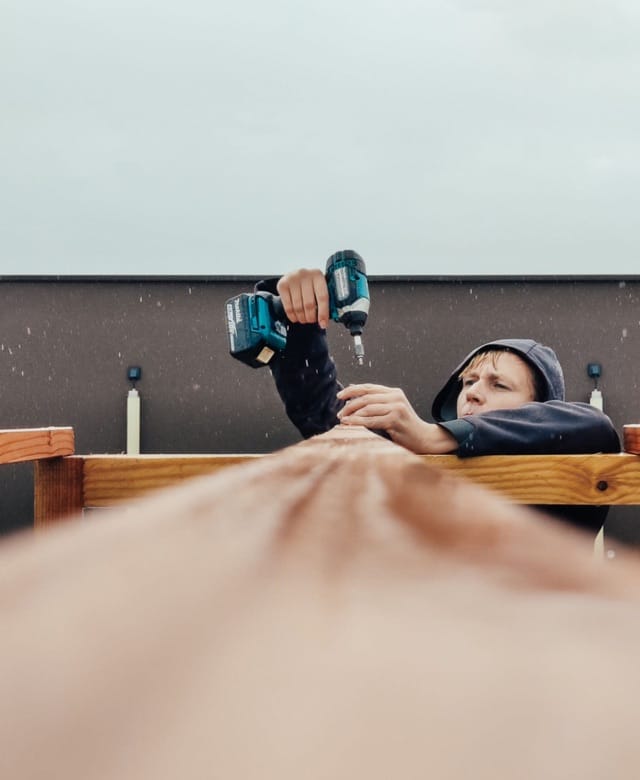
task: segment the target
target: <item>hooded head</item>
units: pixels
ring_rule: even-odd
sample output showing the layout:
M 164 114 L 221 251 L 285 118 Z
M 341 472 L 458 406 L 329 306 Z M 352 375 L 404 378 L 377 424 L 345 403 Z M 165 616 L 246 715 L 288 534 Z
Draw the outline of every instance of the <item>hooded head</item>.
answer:
M 503 339 L 484 344 L 472 351 L 453 372 L 442 389 L 436 396 L 432 406 L 432 414 L 434 419 L 439 422 L 449 421 L 457 418 L 456 401 L 463 385 L 459 375 L 475 355 L 491 350 L 504 350 L 518 355 L 534 372 L 537 380 L 535 384 L 541 389 L 537 401 L 564 400 L 565 389 L 562 369 L 555 353 L 551 348 L 529 339 Z

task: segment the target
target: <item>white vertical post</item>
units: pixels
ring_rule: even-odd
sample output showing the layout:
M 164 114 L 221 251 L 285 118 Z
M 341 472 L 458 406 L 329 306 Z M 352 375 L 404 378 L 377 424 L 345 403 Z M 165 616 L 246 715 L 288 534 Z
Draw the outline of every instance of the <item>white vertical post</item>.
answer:
M 595 407 L 602 411 L 603 411 L 603 398 L 602 393 L 599 389 L 595 388 L 592 392 L 590 398 L 590 404 Z
M 126 451 L 128 455 L 136 455 L 140 453 L 140 396 L 136 388 L 129 389 L 127 400 L 127 446 Z

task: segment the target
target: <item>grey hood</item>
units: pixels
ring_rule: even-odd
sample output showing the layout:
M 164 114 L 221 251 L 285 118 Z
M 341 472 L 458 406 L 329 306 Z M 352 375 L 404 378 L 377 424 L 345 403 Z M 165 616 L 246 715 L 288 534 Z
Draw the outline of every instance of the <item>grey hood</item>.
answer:
M 456 403 L 462 384 L 458 376 L 475 355 L 492 349 L 509 351 L 518 355 L 533 368 L 542 380 L 541 385 L 546 391 L 545 397 L 540 398 L 539 401 L 559 400 L 563 401 L 565 397 L 565 389 L 562 368 L 554 351 L 549 347 L 530 339 L 501 339 L 484 344 L 472 351 L 454 370 L 444 386 L 436 396 L 432 406 L 432 417 L 438 422 L 450 421 L 457 418 Z

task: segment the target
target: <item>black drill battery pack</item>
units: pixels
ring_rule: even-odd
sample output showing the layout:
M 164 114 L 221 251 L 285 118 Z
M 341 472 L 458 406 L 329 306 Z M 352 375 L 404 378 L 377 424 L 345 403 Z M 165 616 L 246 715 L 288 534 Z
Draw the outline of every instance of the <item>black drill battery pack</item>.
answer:
M 251 367 L 257 368 L 267 365 L 276 353 L 283 351 L 286 345 L 287 331 L 282 307 L 278 298 L 267 292 L 257 292 L 252 294 L 242 293 L 226 301 L 226 321 L 230 355 Z

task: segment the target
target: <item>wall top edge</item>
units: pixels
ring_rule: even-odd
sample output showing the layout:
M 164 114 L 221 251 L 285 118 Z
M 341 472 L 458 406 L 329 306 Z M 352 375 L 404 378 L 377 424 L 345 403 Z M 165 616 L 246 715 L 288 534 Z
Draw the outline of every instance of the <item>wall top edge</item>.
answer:
M 440 275 L 369 275 L 369 280 L 376 282 L 458 282 L 463 284 L 471 282 L 571 282 L 579 281 L 596 282 L 635 282 L 640 281 L 640 274 L 634 275 L 593 274 L 573 275 Z M 54 275 L 13 275 L 0 275 L 0 282 L 30 282 L 34 283 L 53 282 L 99 282 L 122 283 L 178 282 L 183 283 L 205 283 L 228 282 L 254 283 L 262 278 L 269 278 L 268 274 L 264 277 L 245 275 L 210 275 L 202 276 L 180 275 Z

